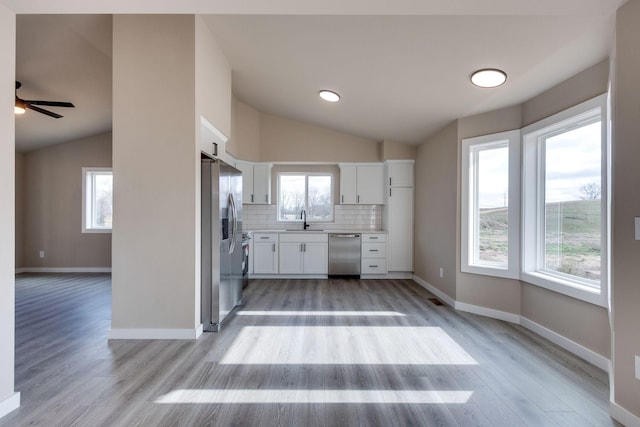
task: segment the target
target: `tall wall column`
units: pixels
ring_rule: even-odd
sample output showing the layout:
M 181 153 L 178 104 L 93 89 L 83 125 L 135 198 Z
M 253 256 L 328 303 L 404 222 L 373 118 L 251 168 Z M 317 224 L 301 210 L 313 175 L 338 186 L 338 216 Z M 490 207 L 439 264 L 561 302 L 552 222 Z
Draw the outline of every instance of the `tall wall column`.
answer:
M 14 100 L 16 25 L 15 14 L 0 3 L 0 54 L 2 61 L 0 68 L 0 418 L 20 405 L 19 393 L 14 391 L 15 325 L 15 128 L 13 108 Z

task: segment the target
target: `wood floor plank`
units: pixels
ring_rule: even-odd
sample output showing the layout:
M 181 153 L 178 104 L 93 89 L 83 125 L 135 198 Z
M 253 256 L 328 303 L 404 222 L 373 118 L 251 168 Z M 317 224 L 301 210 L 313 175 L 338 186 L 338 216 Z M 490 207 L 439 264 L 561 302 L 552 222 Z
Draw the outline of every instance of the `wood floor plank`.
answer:
M 224 323 L 220 333 L 207 333 L 196 341 L 146 340 L 107 340 L 111 307 L 110 275 L 104 274 L 23 274 L 16 276 L 16 390 L 21 392 L 22 407 L 1 419 L 0 427 L 36 425 L 51 426 L 298 426 L 311 427 L 356 426 L 618 426 L 609 416 L 607 374 L 521 327 L 431 304 L 432 295 L 409 279 L 369 280 L 340 279 L 320 280 L 252 280 L 244 295 L 244 305 Z

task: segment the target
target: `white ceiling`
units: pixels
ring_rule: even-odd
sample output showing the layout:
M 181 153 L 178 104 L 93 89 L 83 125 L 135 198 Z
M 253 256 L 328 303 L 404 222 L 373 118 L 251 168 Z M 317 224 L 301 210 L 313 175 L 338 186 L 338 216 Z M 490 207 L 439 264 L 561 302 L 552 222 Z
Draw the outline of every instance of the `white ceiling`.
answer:
M 321 3 L 284 0 L 269 2 L 269 10 L 262 0 L 238 2 L 193 0 L 181 2 L 130 0 L 114 0 L 110 2 L 60 0 L 55 3 L 56 13 L 171 12 L 197 12 L 218 13 L 204 17 L 233 68 L 233 91 L 239 99 L 265 112 L 282 115 L 377 140 L 387 139 L 418 144 L 453 119 L 520 103 L 607 57 L 612 41 L 614 11 L 625 0 L 543 0 L 539 1 L 511 0 L 403 0 L 397 1 L 327 0 Z M 102 132 L 111 127 L 111 19 L 109 15 L 19 15 L 17 21 L 17 77 L 24 84 L 19 94 L 22 98 L 72 101 L 77 109 L 54 109 L 66 117 L 57 120 L 32 112 L 16 120 L 17 149 L 24 150 Z M 496 90 L 473 88 L 468 79 L 473 69 L 498 66 L 510 74 L 507 83 Z M 50 1 L 0 0 L 18 13 L 49 13 L 52 6 Z M 343 96 L 339 104 L 321 102 L 316 92 L 324 87 L 336 90 Z M 264 15 L 270 11 L 279 15 Z

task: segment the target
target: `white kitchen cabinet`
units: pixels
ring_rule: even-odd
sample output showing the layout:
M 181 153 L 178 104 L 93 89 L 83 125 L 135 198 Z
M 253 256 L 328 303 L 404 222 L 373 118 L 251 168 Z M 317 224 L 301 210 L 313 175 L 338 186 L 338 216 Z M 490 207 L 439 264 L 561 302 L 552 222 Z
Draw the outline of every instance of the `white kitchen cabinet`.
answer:
M 257 163 L 238 160 L 236 163 L 236 168 L 243 172 L 243 204 L 270 204 L 271 196 L 271 175 L 272 163 Z
M 389 272 L 409 273 L 413 271 L 414 202 L 414 188 L 413 184 L 414 160 L 403 160 L 401 161 L 389 161 L 385 163 L 387 181 L 386 202 L 383 216 L 385 228 L 388 232 L 387 253 L 387 266 Z
M 414 172 L 413 161 L 406 161 L 402 160 L 394 161 L 385 161 L 385 169 L 386 185 L 393 187 L 414 187 Z
M 386 235 L 381 233 L 369 234 L 371 233 L 362 233 L 361 254 L 361 275 L 383 274 L 387 274 L 386 243 Z
M 359 164 L 344 163 L 339 164 L 340 170 L 340 200 L 341 204 L 384 204 L 384 169 L 383 164 L 375 163 Z
M 303 274 L 326 275 L 328 272 L 328 235 L 325 233 L 287 233 L 280 236 L 279 274 Z
M 253 261 L 253 274 L 278 274 L 278 233 L 254 233 L 252 240 L 250 257 Z

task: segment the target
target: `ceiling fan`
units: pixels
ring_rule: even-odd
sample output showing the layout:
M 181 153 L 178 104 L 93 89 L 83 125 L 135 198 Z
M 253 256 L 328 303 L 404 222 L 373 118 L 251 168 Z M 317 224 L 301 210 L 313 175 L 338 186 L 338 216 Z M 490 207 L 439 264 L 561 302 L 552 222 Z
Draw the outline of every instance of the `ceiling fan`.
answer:
M 64 117 L 63 116 L 53 112 L 41 108 L 37 105 L 46 106 L 65 107 L 72 108 L 76 108 L 73 104 L 69 102 L 50 101 L 34 100 L 24 100 L 18 97 L 17 90 L 23 85 L 18 81 L 16 81 L 15 110 L 14 110 L 15 114 L 24 114 L 27 108 L 57 119 Z

